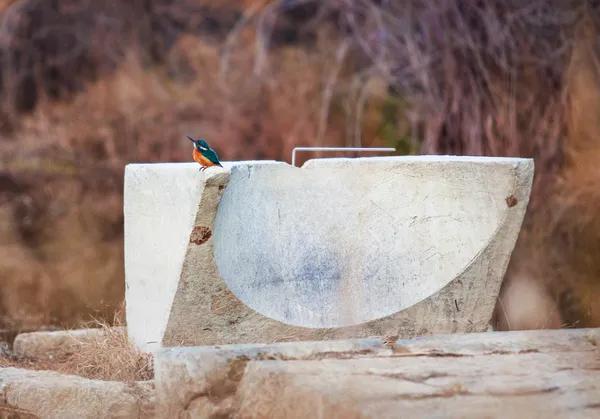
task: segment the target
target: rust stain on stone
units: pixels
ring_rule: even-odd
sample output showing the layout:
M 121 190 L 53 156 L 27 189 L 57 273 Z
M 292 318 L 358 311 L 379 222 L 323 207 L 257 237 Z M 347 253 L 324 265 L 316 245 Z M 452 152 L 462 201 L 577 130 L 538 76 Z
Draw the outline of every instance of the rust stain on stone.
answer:
M 509 208 L 514 207 L 518 202 L 517 198 L 513 195 L 511 195 L 506 198 L 506 203 Z
M 194 227 L 194 228 L 191 234 L 190 240 L 190 244 L 202 245 L 203 244 L 210 239 L 212 235 L 212 231 L 207 227 L 202 226 Z

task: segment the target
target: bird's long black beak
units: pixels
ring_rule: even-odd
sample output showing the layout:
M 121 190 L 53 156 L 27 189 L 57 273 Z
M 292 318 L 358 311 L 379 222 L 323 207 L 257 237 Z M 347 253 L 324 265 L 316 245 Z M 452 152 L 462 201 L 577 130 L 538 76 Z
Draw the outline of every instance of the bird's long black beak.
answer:
M 195 140 L 192 138 L 188 136 L 186 136 L 188 139 L 194 143 L 195 143 Z

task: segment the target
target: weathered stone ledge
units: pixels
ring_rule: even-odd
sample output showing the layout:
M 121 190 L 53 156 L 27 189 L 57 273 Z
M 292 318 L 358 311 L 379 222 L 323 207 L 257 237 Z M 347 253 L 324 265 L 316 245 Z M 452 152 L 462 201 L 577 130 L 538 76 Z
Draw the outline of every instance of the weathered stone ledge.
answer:
M 70 375 L 65 375 L 50 371 L 34 371 L 16 368 L 0 368 L 0 418 L 82 419 L 95 419 L 100 417 L 108 419 L 139 419 L 154 418 L 155 391 L 153 382 L 140 382 L 128 383 L 92 380 Z

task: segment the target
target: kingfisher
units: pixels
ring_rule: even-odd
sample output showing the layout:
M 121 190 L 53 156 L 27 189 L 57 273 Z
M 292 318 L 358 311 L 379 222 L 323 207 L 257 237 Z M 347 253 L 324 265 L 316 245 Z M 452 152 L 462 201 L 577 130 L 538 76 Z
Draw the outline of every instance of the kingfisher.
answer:
M 187 135 L 188 139 L 194 143 L 193 159 L 202 166 L 199 170 L 202 171 L 211 166 L 216 166 L 223 167 L 220 162 L 217 153 L 209 147 L 209 146 L 205 141 L 201 139 L 195 140 Z

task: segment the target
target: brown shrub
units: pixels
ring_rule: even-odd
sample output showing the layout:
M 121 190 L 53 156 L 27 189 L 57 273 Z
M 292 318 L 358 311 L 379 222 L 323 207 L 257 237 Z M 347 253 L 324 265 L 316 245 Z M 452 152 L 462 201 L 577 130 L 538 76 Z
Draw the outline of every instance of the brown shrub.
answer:
M 431 1 L 385 2 L 359 0 L 350 2 L 322 2 L 323 13 L 336 16 L 346 30 L 339 40 L 363 55 L 360 65 L 378 74 L 394 89 L 392 93 L 407 101 L 405 117 L 410 127 L 409 134 L 419 153 L 534 157 L 536 172 L 528 214 L 508 272 L 502 298 L 517 298 L 520 281 L 523 293 L 534 292 L 540 313 L 517 313 L 519 303 L 505 301 L 504 309 L 515 308 L 513 313 L 505 313 L 499 305 L 495 318 L 506 316 L 501 325 L 516 328 L 571 326 L 599 326 L 600 266 L 600 226 L 596 221 L 600 207 L 595 186 L 600 179 L 597 167 L 598 131 L 597 103 L 600 91 L 598 83 L 598 26 L 600 15 L 596 2 L 543 0 L 534 4 L 517 1 L 472 2 L 460 0 L 442 3 Z M 538 317 L 555 320 L 540 323 Z M 542 286 L 531 286 L 531 280 Z
M 575 47 L 572 51 L 564 76 L 564 127 L 563 146 L 564 162 L 557 171 L 543 174 L 548 179 L 544 194 L 535 195 L 511 263 L 501 298 L 522 300 L 519 294 L 528 293 L 529 282 L 535 281 L 542 285 L 541 294 L 536 298 L 551 301 L 551 305 L 544 303 L 538 309 L 544 311 L 540 314 L 549 318 L 559 316 L 558 322 L 549 322 L 548 326 L 559 323 L 561 327 L 598 327 L 600 323 L 600 249 L 598 213 L 600 209 L 600 194 L 595 186 L 600 179 L 600 172 L 598 168 L 600 128 L 597 115 L 600 87 L 599 45 L 596 28 L 587 21 L 578 27 Z M 512 322 L 514 328 L 527 328 L 537 316 L 531 315 Z M 506 315 L 499 306 L 496 318 L 508 328 L 502 317 Z
M 144 48 L 132 43 L 108 69 L 101 66 L 96 81 L 88 81 L 83 91 L 72 91 L 67 100 L 57 101 L 42 88 L 48 80 L 38 79 L 39 92 L 33 108 L 23 115 L 16 106 L 9 112 L 12 132 L 0 145 L 2 160 L 0 183 L 0 236 L 4 238 L 0 244 L 0 310 L 0 326 L 20 330 L 49 324 L 75 328 L 92 314 L 109 319 L 116 306 L 123 298 L 122 188 L 123 166 L 129 162 L 178 161 L 191 160 L 186 135 L 206 138 L 223 159 L 290 158 L 292 147 L 298 144 L 309 145 L 314 141 L 322 98 L 319 82 L 321 72 L 332 67 L 331 46 L 324 39 L 316 54 L 298 47 L 277 49 L 270 56 L 276 64 L 267 78 L 252 75 L 256 34 L 252 27 L 241 26 L 234 36 L 224 39 L 181 33 L 161 57 L 163 64 L 148 68 L 145 63 Z M 44 9 L 47 5 L 30 1 L 9 12 L 17 17 L 29 13 L 27 7 Z M 342 142 L 342 132 L 335 126 L 320 130 L 333 144 Z M 70 59 L 58 71 L 68 79 L 87 80 L 66 64 L 75 65 Z M 82 48 L 100 60 L 108 53 L 103 45 Z M 6 49 L 18 51 L 21 44 L 10 41 Z M 120 22 L 126 25 L 129 14 L 125 13 Z M 224 16 L 215 15 L 226 22 L 230 13 Z M 336 116 L 338 127 L 345 123 Z
M 530 208 L 507 276 L 506 287 L 513 278 L 529 278 L 542 284 L 540 301 L 552 300 L 563 324 L 598 325 L 598 252 L 596 148 L 597 44 L 598 7 L 590 2 L 546 0 L 532 4 L 517 1 L 445 2 L 414 0 L 408 2 L 356 1 L 239 2 L 161 1 L 106 4 L 64 0 L 56 11 L 46 2 L 27 0 L 9 7 L 0 40 L 3 57 L 12 57 L 37 48 L 38 52 L 20 63 L 35 72 L 3 63 L 3 79 L 8 81 L 2 119 L 7 140 L 0 142 L 3 170 L 0 174 L 0 229 L 7 239 L 0 247 L 0 258 L 11 262 L 0 267 L 1 309 L 19 328 L 28 323 L 74 323 L 106 306 L 109 312 L 122 297 L 121 179 L 124 162 L 190 160 L 185 134 L 206 138 L 225 160 L 272 158 L 288 160 L 295 145 L 376 145 L 384 143 L 395 145 L 404 153 L 438 153 L 535 157 L 536 175 Z M 64 38 L 79 46 L 80 54 L 65 58 L 65 51 L 52 48 Z M 52 24 L 63 31 L 44 35 Z M 57 85 L 69 94 L 56 96 Z M 75 43 L 67 33 L 80 33 Z M 14 103 L 16 97 L 32 106 Z

